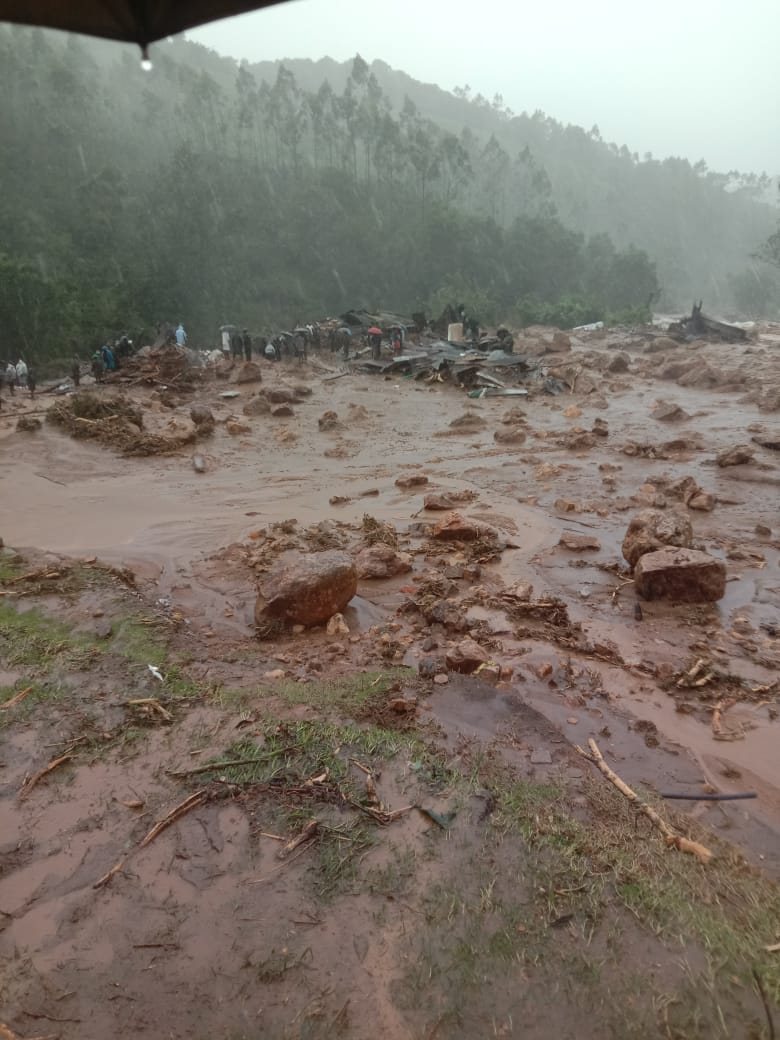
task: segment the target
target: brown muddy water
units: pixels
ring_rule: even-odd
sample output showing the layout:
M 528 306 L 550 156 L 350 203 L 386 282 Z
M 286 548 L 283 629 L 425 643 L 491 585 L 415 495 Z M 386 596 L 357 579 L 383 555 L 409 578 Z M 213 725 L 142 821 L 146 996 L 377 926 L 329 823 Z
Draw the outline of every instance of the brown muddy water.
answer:
M 485 582 L 502 585 L 529 580 L 537 594 L 560 596 L 593 645 L 608 652 L 586 659 L 542 640 L 516 640 L 489 611 L 481 617 L 501 639 L 503 659 L 515 667 L 515 678 L 493 691 L 455 682 L 430 694 L 433 713 L 445 730 L 499 736 L 515 705 L 527 705 L 541 712 L 564 740 L 582 743 L 594 735 L 628 781 L 652 784 L 659 790 L 757 791 L 756 801 L 692 808 L 772 866 L 780 862 L 780 757 L 777 753 L 776 689 L 725 710 L 730 740 L 717 739 L 710 724 L 711 705 L 669 694 L 667 679 L 703 656 L 753 689 L 776 681 L 780 656 L 779 454 L 757 446 L 753 464 L 721 469 L 713 461 L 718 450 L 749 441 L 753 430 L 775 431 L 780 418 L 744 398 L 780 384 L 780 351 L 771 336 L 742 346 L 680 347 L 673 355 L 705 363 L 724 377 L 716 389 L 685 387 L 657 375 L 665 359 L 643 354 L 637 344 L 601 340 L 577 345 L 560 367 L 582 364 L 594 387 L 591 393 L 535 394 L 519 404 L 526 416 L 527 439 L 516 448 L 497 445 L 492 436 L 515 401 L 499 398 L 471 400 L 452 386 L 353 374 L 325 383 L 321 372 L 269 365 L 267 381 L 304 381 L 314 390 L 291 419 L 250 419 L 251 432 L 233 438 L 220 423 L 258 389 L 243 387 L 237 400 L 223 401 L 214 386 L 194 398 L 214 408 L 218 431 L 206 447 L 206 473 L 195 473 L 189 455 L 127 460 L 88 442 L 74 440 L 47 426 L 37 434 L 15 433 L 6 408 L 0 415 L 0 533 L 7 544 L 121 563 L 157 584 L 158 594 L 212 634 L 250 636 L 255 593 L 244 572 L 226 565 L 219 553 L 273 522 L 294 518 L 303 526 L 326 520 L 355 526 L 367 512 L 403 532 L 416 520 L 441 518 L 421 511 L 425 491 L 470 489 L 479 496 L 460 512 L 501 529 L 516 546 L 485 567 Z M 688 511 L 697 541 L 728 562 L 727 596 L 719 603 L 698 608 L 643 602 L 639 619 L 633 590 L 604 567 L 621 564 L 620 545 L 631 514 L 652 503 L 665 484 L 687 474 L 718 499 L 712 513 Z M 352 631 L 366 631 L 391 616 L 402 600 L 403 578 L 362 584 L 346 618 Z M 596 419 L 607 420 L 610 434 L 588 449 L 566 448 L 556 439 L 577 429 L 589 430 Z M 574 553 L 558 544 L 564 531 L 596 536 L 600 550 Z M 601 370 L 613 347 L 623 345 L 631 352 L 630 371 L 614 375 Z M 679 404 L 690 417 L 674 422 L 655 421 L 650 415 L 659 400 Z M 631 457 L 620 450 L 629 442 L 667 446 L 665 458 Z M 449 423 L 469 408 L 486 421 L 477 431 L 450 430 Z M 429 486 L 401 492 L 393 481 L 414 470 L 429 477 Z M 344 427 L 321 433 L 316 419 L 328 408 L 336 411 Z M 153 396 L 134 390 L 149 403 L 149 418 L 161 423 L 170 415 Z M 414 665 L 423 651 L 411 645 L 405 660 Z M 350 498 L 344 505 L 329 505 L 333 495 Z

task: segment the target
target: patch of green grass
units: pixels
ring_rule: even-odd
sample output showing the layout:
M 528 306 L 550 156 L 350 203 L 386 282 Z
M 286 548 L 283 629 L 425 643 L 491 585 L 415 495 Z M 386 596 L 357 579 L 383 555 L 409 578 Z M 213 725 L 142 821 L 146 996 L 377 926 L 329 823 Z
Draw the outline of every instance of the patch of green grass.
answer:
M 153 665 L 163 670 L 168 656 L 167 638 L 157 625 L 145 623 L 135 615 L 123 619 L 115 624 L 111 645 L 112 650 L 135 664 Z
M 75 670 L 88 667 L 102 651 L 86 638 L 72 633 L 68 627 L 33 610 L 21 612 L 6 604 L 0 603 L 0 661 L 9 666 L 35 667 L 46 670 L 55 660 Z
M 392 668 L 382 671 L 372 671 L 307 683 L 301 683 L 294 680 L 283 680 L 275 682 L 271 688 L 273 695 L 288 704 L 296 705 L 306 704 L 319 710 L 354 716 L 359 713 L 372 701 L 386 698 L 390 691 L 400 687 L 400 683 L 412 674 L 409 669 Z
M 570 814 L 563 792 L 548 785 L 516 785 L 498 795 L 499 806 L 493 823 L 504 834 L 514 829 L 534 850 L 535 878 L 544 880 L 537 890 L 545 903 L 548 917 L 572 911 L 597 921 L 610 903 L 617 902 L 666 943 L 681 947 L 693 941 L 704 951 L 714 976 L 739 979 L 743 985 L 753 986 L 752 972 L 757 971 L 772 1001 L 780 1003 L 780 959 L 764 949 L 780 941 L 780 887 L 750 867 L 735 849 L 722 843 L 687 818 L 678 820 L 681 830 L 717 852 L 712 862 L 705 866 L 689 855 L 670 849 L 643 818 L 638 819 L 624 798 L 596 778 L 586 785 L 591 817 L 582 823 Z
M 6 582 L 15 578 L 22 574 L 24 570 L 25 563 L 24 559 L 13 550 L 7 549 L 0 549 L 0 583 Z
M 0 687 L 0 731 L 15 723 L 24 722 L 33 717 L 42 702 L 55 701 L 64 695 L 64 689 L 59 683 L 37 682 L 24 682 L 20 681 L 13 686 Z M 14 696 L 28 687 L 32 687 L 31 691 L 17 704 L 9 708 L 3 709 L 3 705 Z

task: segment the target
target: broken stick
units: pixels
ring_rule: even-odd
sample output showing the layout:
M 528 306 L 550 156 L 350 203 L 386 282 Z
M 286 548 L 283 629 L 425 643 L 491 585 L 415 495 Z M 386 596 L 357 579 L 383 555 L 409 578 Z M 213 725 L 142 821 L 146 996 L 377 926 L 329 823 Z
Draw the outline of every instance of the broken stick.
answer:
M 11 698 L 0 705 L 0 710 L 5 710 L 10 708 L 21 702 L 24 698 L 32 692 L 34 688 L 33 686 L 29 686 L 11 697 Z
M 204 803 L 206 799 L 207 789 L 201 789 L 190 796 L 171 810 L 149 830 L 137 847 L 138 849 L 143 848 L 149 844 L 165 829 L 192 809 Z M 118 873 L 122 870 L 129 857 L 129 853 L 119 861 L 105 874 L 93 884 L 94 890 L 103 887 Z
M 279 859 L 284 859 L 296 849 L 314 837 L 319 827 L 319 821 L 315 818 L 311 818 L 305 825 L 302 831 L 295 837 L 290 840 L 281 848 L 277 854 Z
M 26 780 L 21 789 L 19 796 L 20 800 L 26 798 L 40 781 L 48 774 L 61 765 L 75 757 L 73 754 L 68 753 L 53 760 L 44 768 Z
M 699 843 L 680 835 L 675 834 L 669 826 L 652 807 L 641 799 L 606 763 L 594 739 L 590 737 L 588 744 L 590 752 L 575 744 L 575 750 L 583 757 L 596 766 L 599 770 L 638 811 L 645 815 L 662 835 L 668 847 L 673 847 L 693 855 L 704 864 L 709 863 L 713 855 L 712 851 Z

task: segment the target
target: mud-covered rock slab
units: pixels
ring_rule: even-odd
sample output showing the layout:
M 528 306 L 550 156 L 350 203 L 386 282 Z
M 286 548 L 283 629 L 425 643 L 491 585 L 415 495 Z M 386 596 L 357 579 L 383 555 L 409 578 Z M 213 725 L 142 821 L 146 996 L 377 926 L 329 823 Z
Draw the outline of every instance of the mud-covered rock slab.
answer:
M 752 463 L 755 452 L 755 448 L 749 444 L 739 444 L 723 450 L 716 457 L 716 462 L 719 467 L 727 467 Z
M 703 552 L 687 548 L 665 548 L 642 555 L 634 569 L 635 590 L 640 597 L 646 600 L 671 600 L 690 603 L 714 602 L 722 598 L 725 592 L 726 567 L 723 561 Z
M 309 627 L 326 623 L 335 614 L 342 613 L 357 591 L 357 570 L 351 555 L 334 549 L 324 552 L 300 555 L 292 562 L 280 565 L 261 583 L 255 609 L 255 618 L 258 624 L 264 624 L 272 618 Z
M 622 544 L 622 552 L 624 557 L 631 566 L 635 566 L 642 556 L 668 546 L 687 548 L 691 547 L 693 534 L 690 520 L 683 514 L 673 511 L 662 512 L 654 509 L 645 509 L 636 514 L 631 520 Z
M 360 550 L 355 560 L 358 577 L 362 579 L 384 579 L 412 570 L 412 560 L 409 554 L 400 552 L 386 544 L 378 543 Z

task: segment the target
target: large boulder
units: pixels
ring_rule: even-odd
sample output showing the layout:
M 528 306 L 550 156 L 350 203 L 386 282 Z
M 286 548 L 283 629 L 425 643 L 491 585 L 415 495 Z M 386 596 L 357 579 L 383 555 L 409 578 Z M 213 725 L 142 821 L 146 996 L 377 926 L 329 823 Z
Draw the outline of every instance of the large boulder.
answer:
M 726 568 L 723 561 L 703 552 L 687 548 L 664 548 L 641 556 L 634 569 L 635 590 L 639 596 L 646 600 L 666 599 L 690 603 L 713 602 L 722 598 L 725 592 Z
M 250 399 L 243 407 L 242 411 L 245 416 L 252 417 L 269 414 L 271 406 L 267 398 L 261 394 Z
M 215 420 L 212 411 L 207 405 L 201 404 L 194 404 L 190 410 L 190 418 L 195 425 L 208 424 L 214 424 Z
M 606 371 L 616 374 L 629 372 L 630 355 L 624 351 L 620 351 L 609 360 L 606 365 Z
M 262 625 L 272 618 L 309 627 L 326 623 L 334 614 L 342 612 L 357 591 L 357 571 L 352 557 L 344 551 L 333 550 L 318 553 L 301 554 L 291 562 L 280 565 L 261 583 L 255 609 L 255 620 Z
M 645 509 L 635 515 L 630 522 L 622 546 L 623 556 L 632 567 L 636 565 L 639 559 L 646 554 L 668 546 L 672 546 L 689 548 L 692 543 L 692 529 L 690 521 L 685 515 L 673 511 L 663 512 L 653 509 Z
M 380 543 L 361 549 L 355 560 L 358 577 L 362 579 L 380 579 L 387 578 L 412 570 L 412 561 L 409 554 L 396 551 L 392 546 Z

